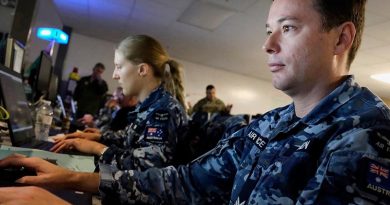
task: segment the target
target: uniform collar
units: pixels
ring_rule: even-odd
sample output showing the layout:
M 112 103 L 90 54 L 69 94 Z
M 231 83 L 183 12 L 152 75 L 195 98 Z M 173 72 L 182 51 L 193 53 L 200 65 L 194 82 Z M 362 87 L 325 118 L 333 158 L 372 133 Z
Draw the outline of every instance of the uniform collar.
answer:
M 284 108 L 279 109 L 275 110 L 273 118 L 273 123 L 271 123 L 271 127 L 280 131 L 273 133 L 276 134 L 270 138 L 272 138 L 278 135 L 279 132 L 286 132 L 296 127 L 301 123 L 306 125 L 315 124 L 322 120 L 328 116 L 338 108 L 346 103 L 357 94 L 358 94 L 361 89 L 355 82 L 353 76 L 347 76 L 341 84 L 333 90 L 330 94 L 323 98 L 313 110 L 305 116 L 298 121 L 294 120 L 295 118 L 295 111 L 294 102 Z
M 302 122 L 309 124 L 317 123 L 319 121 L 328 116 L 332 113 L 337 109 L 349 101 L 356 95 L 358 94 L 361 88 L 355 81 L 353 75 L 348 75 L 340 85 L 334 89 L 331 93 L 322 99 L 318 104 L 318 105 L 314 107 L 312 111 L 302 118 Z
M 137 106 L 136 110 L 138 111 L 146 109 L 152 104 L 159 99 L 163 95 L 164 89 L 161 83 L 156 89 L 154 89 L 144 101 L 139 103 Z
M 355 81 L 353 75 L 348 75 L 334 90 L 320 101 L 307 115 L 303 117 L 300 121 L 306 124 L 313 124 L 321 120 L 329 115 L 338 108 L 348 102 L 352 98 L 356 95 L 361 88 Z M 278 124 L 283 122 L 289 124 L 294 120 L 295 112 L 295 108 L 294 103 L 289 104 L 286 108 L 276 113 L 275 120 L 280 122 Z M 277 119 L 281 119 L 280 121 Z

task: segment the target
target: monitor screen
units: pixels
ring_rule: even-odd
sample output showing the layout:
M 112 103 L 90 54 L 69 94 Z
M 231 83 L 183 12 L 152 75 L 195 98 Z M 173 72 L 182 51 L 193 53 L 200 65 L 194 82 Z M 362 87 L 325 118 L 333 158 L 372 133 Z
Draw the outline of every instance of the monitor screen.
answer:
M 47 99 L 53 102 L 54 102 L 57 100 L 57 96 L 58 82 L 59 84 L 58 80 L 58 76 L 57 75 L 53 73 L 51 77 L 48 91 Z
M 63 101 L 60 95 L 57 95 L 56 97 L 57 99 L 57 103 L 59 104 L 61 111 L 61 113 L 63 117 L 64 118 L 68 117 L 65 115 L 67 115 L 65 109 Z
M 24 50 L 25 52 L 23 45 L 17 41 L 14 41 L 13 56 L 13 67 L 12 65 L 13 70 L 19 73 L 21 73 L 22 69 L 24 54 Z
M 40 63 L 37 72 L 37 82 L 36 89 L 41 92 L 48 92 L 48 89 L 50 84 L 50 80 L 52 72 L 52 60 L 50 55 L 43 51 L 41 51 L 40 59 Z
M 8 68 L 10 68 L 14 70 L 19 73 L 21 73 L 23 62 L 24 55 L 25 51 L 23 44 L 11 38 L 8 38 L 6 41 L 6 46 L 4 51 L 5 53 L 4 65 Z M 4 45 L 4 40 L 3 43 Z
M 20 74 L 4 66 L 0 65 L 0 78 L 1 100 L 5 108 L 10 114 L 9 122 L 11 141 L 14 146 L 18 146 L 32 141 L 35 135 L 34 134 L 33 123 L 30 109 L 26 97 L 22 80 Z

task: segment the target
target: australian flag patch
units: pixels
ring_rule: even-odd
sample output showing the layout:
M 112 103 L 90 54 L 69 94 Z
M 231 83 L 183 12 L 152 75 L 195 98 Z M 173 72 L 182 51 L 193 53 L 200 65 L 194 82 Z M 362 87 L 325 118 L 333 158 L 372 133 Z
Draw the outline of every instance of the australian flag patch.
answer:
M 146 130 L 146 140 L 149 141 L 158 142 L 162 142 L 165 138 L 165 133 L 163 129 L 164 128 L 154 127 L 148 127 Z
M 366 158 L 365 158 L 361 161 L 364 165 L 365 169 L 365 173 L 363 176 L 367 180 L 362 180 L 366 182 L 364 183 L 360 183 L 366 191 L 373 193 L 377 195 L 381 195 L 385 197 L 390 198 L 390 185 L 389 170 L 390 170 L 389 166 L 387 166 L 379 162 L 372 159 Z

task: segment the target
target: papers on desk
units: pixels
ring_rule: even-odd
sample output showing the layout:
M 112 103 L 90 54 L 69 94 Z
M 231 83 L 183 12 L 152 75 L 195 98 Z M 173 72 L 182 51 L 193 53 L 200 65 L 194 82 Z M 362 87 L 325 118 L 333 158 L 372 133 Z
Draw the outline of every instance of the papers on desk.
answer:
M 50 161 L 56 161 L 56 164 L 62 167 L 68 168 L 68 169 L 81 172 L 93 172 L 95 168 L 94 161 L 94 156 L 83 156 L 77 155 L 59 154 L 41 150 L 26 148 L 22 148 L 3 145 L 0 145 L 0 160 L 14 153 L 21 154 L 30 157 L 39 157 L 44 159 L 48 159 Z

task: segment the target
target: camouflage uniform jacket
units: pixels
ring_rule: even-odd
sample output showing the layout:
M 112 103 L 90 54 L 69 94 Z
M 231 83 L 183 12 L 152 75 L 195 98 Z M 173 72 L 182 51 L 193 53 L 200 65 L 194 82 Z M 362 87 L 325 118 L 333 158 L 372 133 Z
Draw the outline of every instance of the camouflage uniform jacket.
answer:
M 226 109 L 226 107 L 223 101 L 217 98 L 214 99 L 210 101 L 206 97 L 204 98 L 203 98 L 196 103 L 193 108 L 188 111 L 189 115 L 192 115 L 193 113 L 200 112 L 216 113 L 225 111 Z
M 176 144 L 180 133 L 187 125 L 187 117 L 184 108 L 167 92 L 160 86 L 155 90 L 141 103 L 137 105 L 136 109 L 128 114 L 130 124 L 123 130 L 116 131 L 108 130 L 101 135 L 101 142 L 109 147 L 100 158 L 99 162 L 112 166 L 113 169 L 130 169 L 143 170 L 150 167 L 163 167 L 171 164 L 176 150 Z
M 301 119 L 295 118 L 294 104 L 272 110 L 242 129 L 222 139 L 215 148 L 186 166 L 168 167 L 162 169 L 152 168 L 142 172 L 133 170 L 116 172 L 101 175 L 100 191 L 103 195 L 103 202 L 116 199 L 119 204 L 228 204 L 233 205 L 256 204 L 278 204 L 282 205 L 295 204 L 390 204 L 390 181 L 389 177 L 390 161 L 390 111 L 381 100 L 365 88 L 360 87 L 354 82 L 354 78 L 350 76 L 327 96 L 323 98 L 313 110 Z

